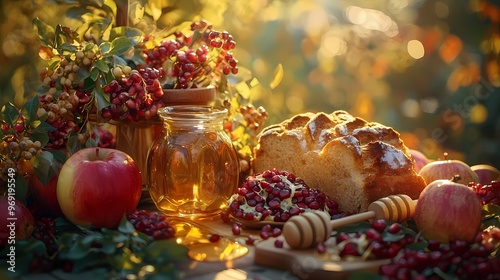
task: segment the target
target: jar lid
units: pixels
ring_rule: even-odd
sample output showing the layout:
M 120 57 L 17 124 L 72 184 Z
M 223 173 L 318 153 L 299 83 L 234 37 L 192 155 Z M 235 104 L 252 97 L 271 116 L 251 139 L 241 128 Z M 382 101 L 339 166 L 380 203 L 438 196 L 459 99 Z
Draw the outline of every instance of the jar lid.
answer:
M 207 121 L 219 119 L 227 116 L 228 112 L 226 108 L 217 107 L 201 105 L 177 105 L 173 106 L 169 106 L 159 109 L 158 113 L 161 118 L 168 120 L 202 120 Z

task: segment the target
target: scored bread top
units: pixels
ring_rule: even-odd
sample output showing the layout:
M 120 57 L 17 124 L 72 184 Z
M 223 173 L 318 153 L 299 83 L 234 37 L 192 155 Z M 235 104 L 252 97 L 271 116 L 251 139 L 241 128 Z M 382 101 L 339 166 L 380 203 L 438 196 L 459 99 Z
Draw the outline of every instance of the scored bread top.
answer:
M 413 166 L 413 161 L 398 132 L 391 128 L 375 122 L 368 122 L 359 117 L 354 117 L 345 111 L 340 110 L 329 114 L 323 112 L 317 113 L 303 113 L 277 124 L 266 127 L 259 135 L 252 166 L 255 173 L 274 168 L 290 172 L 303 179 L 309 187 L 321 189 L 339 204 L 342 210 L 354 213 L 365 211 L 370 203 L 380 198 L 394 194 L 406 194 L 416 200 L 425 186 L 423 179 L 417 174 Z

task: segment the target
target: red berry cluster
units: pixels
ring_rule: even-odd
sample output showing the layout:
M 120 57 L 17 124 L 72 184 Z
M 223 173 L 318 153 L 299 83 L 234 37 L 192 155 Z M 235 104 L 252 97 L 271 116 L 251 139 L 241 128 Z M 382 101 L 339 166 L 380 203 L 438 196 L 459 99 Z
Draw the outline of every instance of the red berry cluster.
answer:
M 469 185 L 477 196 L 481 199 L 483 205 L 487 204 L 491 204 L 500 205 L 500 181 L 493 181 L 489 184 L 487 184 L 483 185 L 478 183 L 473 183 L 472 181 Z
M 213 30 L 213 26 L 204 21 L 200 21 L 191 23 L 191 30 L 190 34 L 184 34 L 181 32 L 175 32 L 175 39 L 165 40 L 160 43 L 152 49 L 148 49 L 144 50 L 145 61 L 147 65 L 157 69 L 163 67 L 166 60 L 172 61 L 166 77 L 174 80 L 166 83 L 172 83 L 172 88 L 197 88 L 201 84 L 211 80 L 222 74 L 226 75 L 238 73 L 237 61 L 230 50 L 234 49 L 236 44 L 231 34 L 225 31 L 222 32 Z
M 408 248 L 402 249 L 395 258 L 392 259 L 390 264 L 381 266 L 379 271 L 383 279 L 443 279 L 441 275 L 445 274 L 454 279 L 500 279 L 500 258 L 490 258 L 491 251 L 487 249 L 479 243 L 469 243 L 458 240 L 453 240 L 449 243 L 443 244 L 431 241 L 425 250 L 421 251 Z
M 0 155 L 5 156 L 4 160 L 0 160 L 0 181 L 8 181 L 8 171 L 11 167 L 21 174 L 28 174 L 30 169 L 28 166 L 31 159 L 43 151 L 41 148 L 42 145 L 40 141 L 32 141 L 31 136 L 27 128 L 27 125 L 23 117 L 21 117 L 12 124 L 9 124 L 3 120 L 0 120 L 1 128 L 0 132 L 3 136 L 0 142 Z
M 136 210 L 127 216 L 128 220 L 133 225 L 136 230 L 144 233 L 151 236 L 156 240 L 166 239 L 174 237 L 175 233 L 175 229 L 171 226 L 167 222 L 164 215 L 159 214 L 156 212 L 148 212 L 144 210 Z
M 458 240 L 452 240 L 447 243 L 442 243 L 432 240 L 427 241 L 417 237 L 417 233 L 399 223 L 389 223 L 383 218 L 372 222 L 367 229 L 349 233 L 341 232 L 336 235 L 334 242 L 321 242 L 317 244 L 316 251 L 321 254 L 331 254 L 332 259 L 340 258 L 384 259 L 391 259 L 390 263 L 379 268 L 379 273 L 383 279 L 442 279 L 443 274 L 455 279 L 499 279 L 500 273 L 500 259 L 492 257 L 492 253 L 499 249 L 500 243 L 500 230 L 495 227 L 490 227 L 479 234 L 475 241 L 469 242 Z M 425 243 L 427 247 L 422 248 Z
M 47 250 L 47 254 L 50 256 L 57 252 L 59 248 L 56 237 L 55 238 L 56 230 L 56 223 L 54 219 L 49 217 L 44 217 L 37 219 L 35 228 L 32 234 L 33 237 L 41 241 L 45 244 Z
M 98 135 L 94 134 L 96 133 L 92 131 L 91 138 L 97 140 L 97 135 L 98 137 L 98 146 L 102 148 L 115 148 L 116 146 L 116 141 L 114 135 L 109 131 L 105 129 L 100 126 L 97 127 Z
M 415 242 L 414 234 L 407 233 L 403 232 L 403 228 L 401 224 L 397 223 L 388 224 L 384 219 L 380 219 L 374 221 L 366 231 L 360 231 L 348 234 L 343 232 L 339 233 L 336 237 L 336 243 L 340 251 L 339 254 L 340 257 L 354 256 L 359 257 L 366 251 L 370 252 L 372 258 L 380 259 L 391 258 L 395 257 L 401 249 L 407 245 Z M 384 239 L 385 236 L 390 236 L 392 239 Z
M 137 70 L 132 70 L 127 74 L 124 73 L 122 77 L 118 76 L 103 88 L 105 94 L 109 94 L 110 98 L 110 105 L 102 109 L 101 114 L 105 120 L 113 120 L 129 122 L 149 119 L 157 114 L 157 110 L 165 106 L 163 99 L 164 94 L 160 81 L 164 75 L 163 68 L 148 68 Z

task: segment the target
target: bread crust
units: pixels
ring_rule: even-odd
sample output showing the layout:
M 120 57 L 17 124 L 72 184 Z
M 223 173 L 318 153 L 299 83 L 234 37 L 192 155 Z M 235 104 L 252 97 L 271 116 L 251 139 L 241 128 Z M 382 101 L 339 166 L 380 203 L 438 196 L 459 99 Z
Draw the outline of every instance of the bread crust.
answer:
M 354 213 L 367 211 L 369 204 L 377 199 L 394 194 L 406 194 L 416 200 L 426 185 L 422 177 L 417 174 L 414 167 L 414 161 L 400 137 L 399 133 L 392 128 L 375 122 L 368 122 L 361 118 L 353 116 L 341 109 L 328 114 L 323 112 L 299 114 L 278 124 L 265 127 L 258 136 L 258 143 L 254 149 L 254 158 L 252 162 L 252 168 L 255 173 L 274 168 L 290 172 L 303 179 L 310 187 L 319 189 L 328 195 L 339 204 L 341 210 Z

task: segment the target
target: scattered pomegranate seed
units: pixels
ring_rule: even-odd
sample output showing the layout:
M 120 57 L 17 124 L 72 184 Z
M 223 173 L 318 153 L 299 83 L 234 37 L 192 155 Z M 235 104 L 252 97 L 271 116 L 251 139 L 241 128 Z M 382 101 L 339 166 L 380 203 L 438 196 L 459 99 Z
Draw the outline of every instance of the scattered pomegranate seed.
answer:
M 232 229 L 232 233 L 235 235 L 240 235 L 241 231 L 241 227 L 240 224 L 235 222 L 234 224 L 233 222 Z
M 283 240 L 277 239 L 276 239 L 274 243 L 275 247 L 280 248 L 284 247 L 283 246 Z
M 219 234 L 212 234 L 209 239 L 210 242 L 215 243 L 219 241 L 221 237 Z
M 318 242 L 316 246 L 316 251 L 321 254 L 325 253 L 326 251 L 326 247 L 324 243 L 325 242 Z
M 266 240 L 270 237 L 270 233 L 266 231 L 261 231 L 260 233 L 260 237 L 264 240 Z
M 398 223 L 394 223 L 390 225 L 387 231 L 390 233 L 394 234 L 398 233 L 401 229 L 401 225 Z
M 245 243 L 248 245 L 254 245 L 255 239 L 252 235 L 249 235 L 246 240 Z

